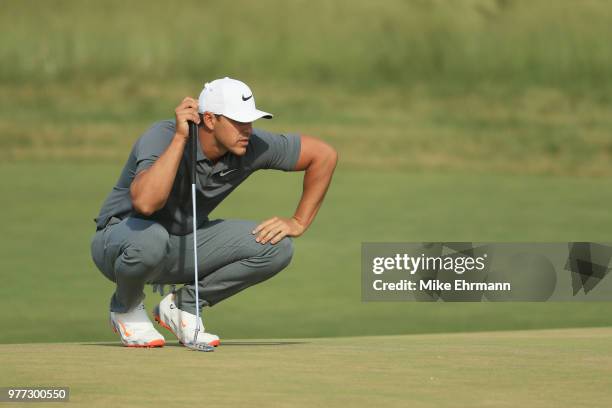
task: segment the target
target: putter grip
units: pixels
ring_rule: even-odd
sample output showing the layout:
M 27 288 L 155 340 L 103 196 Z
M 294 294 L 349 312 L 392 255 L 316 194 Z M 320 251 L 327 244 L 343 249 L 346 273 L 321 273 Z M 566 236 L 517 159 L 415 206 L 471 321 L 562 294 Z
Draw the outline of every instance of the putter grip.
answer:
M 191 151 L 190 155 L 191 161 L 191 183 L 194 184 L 196 183 L 196 171 L 197 149 L 197 125 L 192 121 L 188 121 L 189 131 L 189 141 L 191 145 Z

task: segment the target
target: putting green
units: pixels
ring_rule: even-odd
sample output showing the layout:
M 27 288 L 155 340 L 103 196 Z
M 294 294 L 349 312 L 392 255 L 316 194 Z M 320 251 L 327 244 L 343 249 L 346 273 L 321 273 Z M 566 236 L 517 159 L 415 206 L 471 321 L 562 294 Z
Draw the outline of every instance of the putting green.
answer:
M 612 405 L 612 328 L 577 329 L 390 336 L 287 340 L 227 340 L 215 353 L 196 353 L 174 343 L 159 349 L 129 349 L 110 343 L 0 344 L 2 385 L 29 386 L 67 386 L 71 388 L 70 406 L 106 407 L 111 406 L 185 406 L 190 403 L 205 406 L 334 406 L 487 407 L 587 407 Z

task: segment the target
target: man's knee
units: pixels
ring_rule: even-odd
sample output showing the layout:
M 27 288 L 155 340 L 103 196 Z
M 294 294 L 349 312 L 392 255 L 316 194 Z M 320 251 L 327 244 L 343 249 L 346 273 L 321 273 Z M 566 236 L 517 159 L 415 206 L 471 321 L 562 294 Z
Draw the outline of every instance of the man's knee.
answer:
M 264 281 L 274 276 L 289 265 L 290 262 L 293 255 L 293 244 L 291 238 L 286 237 L 276 244 L 267 243 L 258 255 L 248 259 L 252 264 L 253 268 L 251 271 L 251 284 Z
M 169 234 L 160 224 L 154 224 L 144 230 L 140 231 L 132 237 L 123 250 L 118 260 L 119 264 L 116 272 L 133 276 L 148 275 L 151 271 L 156 270 L 168 255 L 169 249 Z
M 272 270 L 278 272 L 288 266 L 292 258 L 294 250 L 293 245 L 293 241 L 290 237 L 286 237 L 277 243 L 271 246 L 270 255 L 270 265 Z

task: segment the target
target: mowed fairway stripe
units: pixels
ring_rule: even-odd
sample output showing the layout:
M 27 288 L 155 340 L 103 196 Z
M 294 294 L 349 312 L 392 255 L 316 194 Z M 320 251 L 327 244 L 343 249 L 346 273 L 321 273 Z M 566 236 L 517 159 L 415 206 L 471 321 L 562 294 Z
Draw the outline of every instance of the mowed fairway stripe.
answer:
M 612 406 L 612 328 L 577 329 L 418 335 L 288 340 L 229 340 L 213 353 L 197 353 L 172 343 L 162 349 L 128 349 L 112 343 L 9 344 L 0 346 L 2 385 L 31 386 L 71 386 L 71 406 L 168 406 L 196 403 L 208 406 L 367 406 L 454 407 L 461 406 L 484 407 L 593 407 Z

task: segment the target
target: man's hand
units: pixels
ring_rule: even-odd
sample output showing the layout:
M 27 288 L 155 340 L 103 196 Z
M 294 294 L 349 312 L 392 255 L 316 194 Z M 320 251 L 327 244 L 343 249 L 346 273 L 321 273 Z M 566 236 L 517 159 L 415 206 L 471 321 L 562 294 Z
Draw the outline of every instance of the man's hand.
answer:
M 164 207 L 172 188 L 181 159 L 182 159 L 189 133 L 187 121 L 191 120 L 197 123 L 201 122 L 197 111 L 198 103 L 195 99 L 187 97 L 175 108 L 176 126 L 176 132 L 170 144 L 154 163 L 148 168 L 138 173 L 130 185 L 130 194 L 133 207 L 138 213 L 149 216 L 158 210 Z
M 251 233 L 257 235 L 256 241 L 262 244 L 266 244 L 267 242 L 271 242 L 271 244 L 276 244 L 286 236 L 297 237 L 301 235 L 305 230 L 305 228 L 295 217 L 289 218 L 274 217 L 264 221 L 257 226 Z
M 192 121 L 197 124 L 199 124 L 200 120 L 198 113 L 198 101 L 190 97 L 186 97 L 175 109 L 176 129 L 176 134 L 187 140 L 189 136 L 189 130 L 187 121 L 191 120 Z

